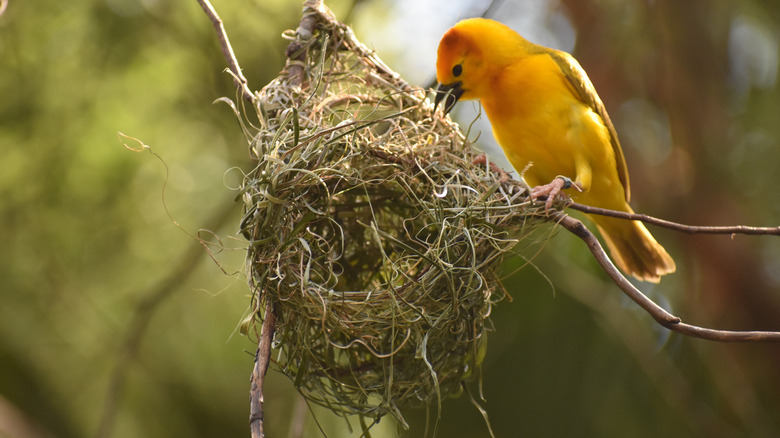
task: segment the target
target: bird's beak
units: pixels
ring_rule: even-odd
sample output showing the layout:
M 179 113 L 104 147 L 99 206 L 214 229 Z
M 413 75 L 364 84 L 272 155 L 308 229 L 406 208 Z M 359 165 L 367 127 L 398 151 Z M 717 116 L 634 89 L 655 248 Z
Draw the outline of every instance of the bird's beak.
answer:
M 437 90 L 434 102 L 434 111 L 441 101 L 444 100 L 443 112 L 446 114 L 452 109 L 465 90 L 462 87 L 462 82 L 458 81 L 450 84 L 439 84 Z

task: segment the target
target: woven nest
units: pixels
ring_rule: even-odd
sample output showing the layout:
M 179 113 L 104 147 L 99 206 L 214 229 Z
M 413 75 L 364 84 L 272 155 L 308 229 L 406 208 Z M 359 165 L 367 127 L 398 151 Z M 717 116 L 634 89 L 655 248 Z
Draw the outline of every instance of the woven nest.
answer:
M 343 414 L 356 414 L 376 418 L 389 413 L 405 424 L 399 408 L 427 404 L 461 392 L 463 383 L 476 376 L 486 348 L 486 334 L 492 305 L 503 297 L 496 274 L 503 257 L 542 220 L 542 211 L 528 201 L 525 188 L 514 181 L 500 182 L 487 165 L 473 165 L 476 155 L 455 123 L 436 114 L 424 90 L 409 86 L 357 41 L 349 29 L 327 16 L 320 16 L 314 36 L 298 45 L 300 77 L 284 72 L 258 93 L 257 115 L 261 123 L 249 146 L 257 165 L 244 181 L 245 214 L 240 228 L 250 242 L 247 261 L 255 313 L 262 320 L 265 300 L 271 300 L 276 321 L 274 363 L 307 399 Z

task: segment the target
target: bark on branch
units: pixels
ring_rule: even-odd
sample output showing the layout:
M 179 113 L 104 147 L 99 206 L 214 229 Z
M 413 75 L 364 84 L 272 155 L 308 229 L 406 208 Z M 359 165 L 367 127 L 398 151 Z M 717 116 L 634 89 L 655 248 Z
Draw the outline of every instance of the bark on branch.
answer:
M 250 429 L 252 438 L 264 438 L 264 386 L 265 378 L 270 361 L 271 347 L 275 326 L 275 320 L 272 303 L 267 299 L 264 318 L 253 370 L 251 377 L 250 400 Z
M 780 235 L 780 227 L 757 227 L 737 225 L 738 226 L 695 226 L 682 224 L 673 222 L 643 214 L 629 213 L 611 210 L 575 203 L 571 203 L 568 207 L 589 214 L 594 214 L 644 222 L 689 234 L 731 234 L 760 235 Z
M 198 0 L 200 5 L 213 24 L 219 40 L 223 55 L 227 61 L 228 67 L 234 79 L 235 84 L 240 88 L 243 98 L 248 101 L 253 101 L 255 97 L 251 90 L 249 89 L 247 80 L 242 73 L 240 66 L 236 58 L 224 27 L 223 22 L 213 7 L 208 0 Z
M 728 331 L 711 329 L 683 323 L 680 318 L 671 314 L 656 304 L 630 283 L 612 263 L 596 237 L 582 222 L 559 211 L 554 218 L 559 223 L 566 229 L 584 241 L 595 258 L 603 269 L 625 294 L 645 310 L 661 325 L 673 331 L 690 336 L 705 339 L 724 342 L 747 341 L 774 342 L 780 342 L 780 332 L 766 331 Z

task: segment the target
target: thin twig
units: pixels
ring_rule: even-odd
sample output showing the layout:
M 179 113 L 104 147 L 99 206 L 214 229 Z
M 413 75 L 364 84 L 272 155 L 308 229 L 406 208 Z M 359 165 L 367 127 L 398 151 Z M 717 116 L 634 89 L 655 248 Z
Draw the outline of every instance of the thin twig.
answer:
M 728 331 L 711 329 L 683 323 L 680 318 L 671 314 L 656 304 L 630 283 L 614 266 L 601 246 L 598 240 L 582 222 L 563 213 L 557 213 L 553 218 L 565 228 L 583 240 L 587 245 L 591 252 L 602 268 L 621 289 L 627 295 L 644 309 L 661 325 L 673 331 L 690 336 L 705 339 L 724 342 L 747 341 L 774 342 L 780 342 L 780 332 L 764 331 Z
M 780 235 L 780 227 L 757 227 L 737 225 L 738 226 L 695 226 L 682 224 L 653 217 L 645 214 L 629 213 L 594 207 L 576 203 L 572 203 L 567 207 L 586 213 L 639 221 L 690 234 L 734 234 L 757 235 Z
M 287 62 L 285 68 L 290 78 L 290 84 L 303 85 L 304 75 L 304 62 L 306 55 L 304 48 L 305 42 L 310 39 L 313 35 L 318 23 L 323 16 L 328 16 L 331 14 L 324 6 L 321 0 L 306 0 L 303 5 L 303 14 L 299 25 L 296 30 L 296 39 L 290 42 L 286 50 Z
M 263 409 L 264 401 L 264 393 L 263 391 L 265 378 L 270 361 L 271 347 L 275 326 L 275 321 L 272 302 L 267 299 L 263 324 L 261 329 L 261 333 L 255 358 L 255 362 L 251 377 L 250 402 L 250 429 L 252 438 L 264 438 L 264 413 Z
M 215 28 L 223 54 L 237 86 L 241 88 L 243 97 L 248 101 L 252 101 L 256 98 L 249 88 L 247 79 L 244 76 L 242 72 L 226 33 L 223 22 L 213 7 L 208 0 L 197 0 L 206 14 L 212 22 Z

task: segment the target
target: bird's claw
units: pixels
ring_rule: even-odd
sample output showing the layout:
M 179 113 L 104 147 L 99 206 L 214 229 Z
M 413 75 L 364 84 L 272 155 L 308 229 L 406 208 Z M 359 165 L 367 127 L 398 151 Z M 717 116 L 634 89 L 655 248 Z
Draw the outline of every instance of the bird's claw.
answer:
M 545 214 L 549 214 L 549 210 L 563 189 L 571 188 L 572 184 L 570 179 L 563 177 L 557 177 L 547 184 L 533 187 L 530 194 L 532 200 L 536 200 L 539 198 L 546 197 L 545 204 Z

